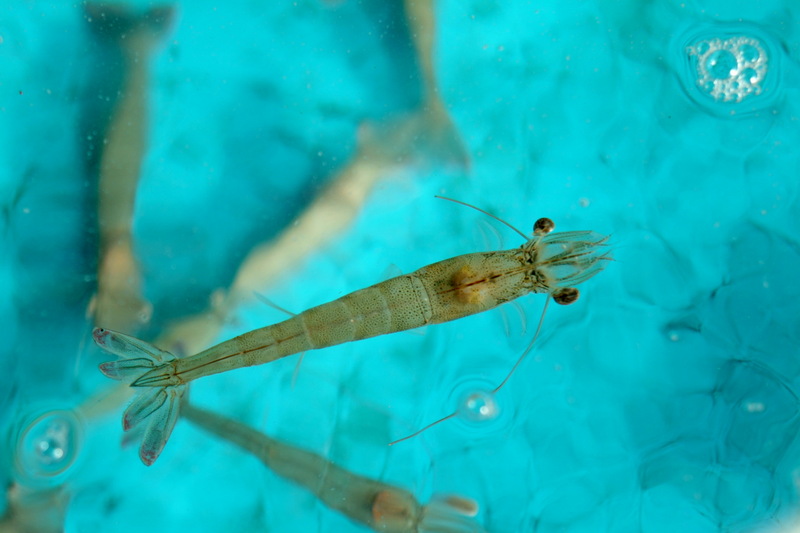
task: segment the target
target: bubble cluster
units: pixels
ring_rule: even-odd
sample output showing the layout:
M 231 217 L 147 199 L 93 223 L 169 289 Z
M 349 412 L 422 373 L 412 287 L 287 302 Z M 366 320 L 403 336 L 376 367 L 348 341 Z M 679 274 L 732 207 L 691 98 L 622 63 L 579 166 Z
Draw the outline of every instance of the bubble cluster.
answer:
M 737 36 L 726 39 L 715 38 L 699 41 L 687 48 L 688 54 L 696 59 L 697 86 L 714 100 L 726 102 L 740 102 L 749 96 L 761 94 L 763 90 L 762 84 L 767 74 L 769 61 L 768 54 L 759 39 L 747 36 Z
M 23 428 L 17 439 L 15 459 L 16 469 L 23 483 L 38 483 L 50 481 L 62 474 L 73 465 L 80 449 L 82 438 L 81 423 L 71 411 L 56 410 L 44 413 Z

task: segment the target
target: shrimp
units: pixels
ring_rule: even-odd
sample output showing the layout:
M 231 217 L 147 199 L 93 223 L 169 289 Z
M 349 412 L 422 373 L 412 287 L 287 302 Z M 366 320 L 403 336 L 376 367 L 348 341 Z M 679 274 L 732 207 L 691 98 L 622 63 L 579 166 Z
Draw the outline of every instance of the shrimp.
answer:
M 537 221 L 531 238 L 499 218 L 527 240 L 516 249 L 466 254 L 426 266 L 410 274 L 399 276 L 351 293 L 331 302 L 309 309 L 282 322 L 248 332 L 182 359 L 134 337 L 102 328 L 94 328 L 93 338 L 100 347 L 122 359 L 101 364 L 100 369 L 107 377 L 129 383 L 131 387 L 145 389 L 123 414 L 123 427 L 127 431 L 149 417 L 139 457 L 147 465 L 152 464 L 163 449 L 175 423 L 181 397 L 188 382 L 199 378 L 244 367 L 263 364 L 294 354 L 391 333 L 454 320 L 489 310 L 529 293 L 546 294 L 562 305 L 573 303 L 580 293 L 573 287 L 595 276 L 610 257 L 604 247 L 608 237 L 591 231 L 553 232 L 553 220 L 542 218 Z
M 472 519 L 478 512 L 477 504 L 473 500 L 457 496 L 436 496 L 429 505 L 422 506 L 408 490 L 352 473 L 316 454 L 274 439 L 245 425 L 185 403 L 181 410 L 181 415 L 194 424 L 250 452 L 275 473 L 309 490 L 325 505 L 343 514 L 352 520 L 375 531 L 393 533 L 477 533 L 485 531 Z

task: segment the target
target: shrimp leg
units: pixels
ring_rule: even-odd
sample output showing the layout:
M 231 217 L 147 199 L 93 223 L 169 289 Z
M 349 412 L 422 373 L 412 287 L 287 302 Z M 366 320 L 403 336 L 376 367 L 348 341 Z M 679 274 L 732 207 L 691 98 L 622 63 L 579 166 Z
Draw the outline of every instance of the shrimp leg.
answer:
M 609 255 L 604 247 L 608 237 L 589 231 L 550 233 L 554 226 L 550 219 L 540 219 L 534 226 L 534 235 L 519 248 L 462 255 L 426 266 L 410 274 L 393 278 L 305 311 L 282 322 L 251 331 L 183 359 L 164 356 L 159 362 L 147 354 L 160 350 L 132 337 L 97 327 L 93 333 L 96 343 L 110 352 L 130 358 L 101 364 L 100 370 L 109 377 L 126 381 L 133 387 L 142 388 L 151 387 L 169 389 L 179 396 L 184 385 L 195 379 L 248 366 L 263 364 L 294 354 L 376 336 L 454 320 L 492 309 L 504 303 L 530 293 L 546 294 L 564 305 L 576 300 L 579 292 L 573 287 L 598 274 Z M 166 401 L 162 395 L 149 396 L 154 404 L 151 408 L 138 410 L 146 417 L 159 412 Z M 142 454 L 151 456 L 152 450 L 143 450 Z
M 186 403 L 182 408 L 181 415 L 194 424 L 217 436 L 230 442 L 251 453 L 275 473 L 309 490 L 326 506 L 375 531 L 394 533 L 436 532 L 445 533 L 467 533 L 484 531 L 479 525 L 468 518 L 477 514 L 477 504 L 471 500 L 459 497 L 440 498 L 425 506 L 419 504 L 413 494 L 404 489 L 352 473 L 319 455 L 290 445 L 272 438 L 238 422 L 223 417 Z
M 147 100 L 149 89 L 149 58 L 170 28 L 175 9 L 171 7 L 155 7 L 139 14 L 124 7 L 98 2 L 83 3 L 85 17 L 99 42 L 111 44 L 120 50 L 124 66 L 124 82 L 120 90 L 120 97 L 107 128 L 99 163 L 98 184 L 98 207 L 99 245 L 97 292 L 93 301 L 93 311 L 97 322 L 125 329 L 141 327 L 151 314 L 151 305 L 142 297 L 140 268 L 134 252 L 131 231 L 134 207 L 141 167 L 146 154 Z

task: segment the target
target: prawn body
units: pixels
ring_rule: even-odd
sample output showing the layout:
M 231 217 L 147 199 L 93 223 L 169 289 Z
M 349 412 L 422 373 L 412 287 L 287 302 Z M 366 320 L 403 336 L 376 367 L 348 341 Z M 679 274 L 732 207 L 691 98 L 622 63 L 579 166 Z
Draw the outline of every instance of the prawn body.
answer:
M 549 290 L 539 273 L 518 249 L 496 252 L 467 254 L 429 265 L 407 275 L 399 276 L 349 294 L 331 302 L 315 307 L 277 324 L 254 330 L 224 342 L 188 358 L 175 360 L 162 367 L 152 369 L 132 383 L 133 387 L 179 385 L 197 378 L 243 367 L 264 364 L 293 354 L 391 333 L 449 321 L 486 311 L 524 294 Z
M 101 364 L 100 369 L 108 377 L 129 382 L 132 387 L 150 388 L 125 411 L 123 422 L 125 429 L 130 429 L 146 418 L 152 417 L 139 455 L 146 464 L 151 464 L 163 448 L 175 423 L 179 401 L 187 383 L 198 378 L 244 367 L 263 364 L 297 353 L 458 319 L 485 311 L 529 293 L 543 293 L 553 297 L 557 303 L 567 304 L 577 300 L 578 290 L 571 288 L 600 272 L 608 254 L 603 248 L 608 237 L 589 231 L 549 233 L 554 225 L 549 219 L 540 219 L 534 227 L 534 236 L 517 249 L 466 254 L 428 265 L 410 274 L 399 276 L 351 293 L 331 302 L 309 309 L 282 322 L 248 332 L 181 360 L 141 340 L 108 330 L 95 328 L 92 336 L 98 345 L 124 359 Z

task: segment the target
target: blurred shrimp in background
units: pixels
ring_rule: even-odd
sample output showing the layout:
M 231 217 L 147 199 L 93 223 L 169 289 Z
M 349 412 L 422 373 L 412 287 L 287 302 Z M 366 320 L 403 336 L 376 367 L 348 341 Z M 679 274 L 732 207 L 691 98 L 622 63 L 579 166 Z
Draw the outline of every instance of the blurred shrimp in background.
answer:
M 154 53 L 175 19 L 175 8 L 162 6 L 139 9 L 118 4 L 85 3 L 81 9 L 97 45 L 102 73 L 120 81 L 107 83 L 103 90 L 116 96 L 108 98 L 109 106 L 87 105 L 81 127 L 86 133 L 87 170 L 98 175 L 97 213 L 99 258 L 96 294 L 88 305 L 96 323 L 114 324 L 119 329 L 135 331 L 150 324 L 151 306 L 144 296 L 133 231 L 134 214 L 139 180 L 148 158 L 148 106 L 150 55 Z M 69 478 L 69 471 L 81 449 L 84 426 L 123 397 L 119 394 L 106 395 L 75 407 L 80 416 L 54 422 L 58 430 L 45 429 L 43 435 L 37 435 L 40 426 L 47 428 L 48 412 L 10 436 L 19 440 L 17 463 L 20 470 L 34 466 L 22 460 L 25 453 L 44 453 L 45 444 L 64 466 L 46 485 L 56 487 L 45 491 L 13 484 L 4 527 L 34 531 L 59 530 L 70 493 L 58 484 Z M 379 141 L 375 133 L 362 134 L 362 149 L 354 166 L 346 167 L 341 178 L 334 178 L 335 188 L 322 195 L 322 207 L 312 206 L 308 212 L 320 211 L 340 217 L 343 212 L 340 205 L 332 211 L 324 206 L 343 193 L 355 210 L 378 178 L 406 165 L 404 157 L 417 164 L 424 161 L 413 155 L 415 150 L 426 150 L 438 158 L 438 150 L 431 151 L 431 143 L 419 141 L 419 135 L 425 135 L 427 103 L 408 119 L 398 119 L 395 126 L 381 127 L 386 140 Z M 205 338 L 211 338 L 235 302 L 223 302 L 217 290 L 210 298 L 212 305 L 210 311 L 172 322 L 160 341 L 180 350 L 203 345 Z M 337 232 L 332 217 L 317 223 L 331 237 Z M 276 272 L 262 269 L 255 276 L 269 282 Z M 237 277 L 240 283 L 257 283 L 252 273 Z M 441 122 L 442 112 L 437 105 L 436 120 Z M 452 158 L 463 163 L 463 153 Z M 62 440 L 76 438 L 68 447 Z M 102 120 L 103 112 L 108 112 L 108 121 Z M 378 146 L 385 142 L 389 152 Z M 304 239 L 313 245 L 315 237 Z M 391 155 L 381 161 L 383 152 Z M 443 128 L 436 126 L 438 137 Z M 319 230 L 312 229 L 305 233 L 313 234 Z M 245 270 L 253 259 L 245 262 Z
M 419 504 L 412 494 L 400 488 L 352 473 L 317 455 L 271 438 L 239 423 L 190 405 L 185 405 L 181 407 L 182 416 L 218 437 L 226 440 L 250 452 L 275 473 L 300 485 L 311 492 L 324 504 L 373 530 L 397 533 L 435 532 L 446 533 L 466 533 L 483 531 L 481 527 L 468 519 L 477 513 L 477 505 L 473 501 L 456 496 L 441 496 L 426 506 Z
M 97 193 L 98 203 L 97 211 L 99 238 L 97 293 L 92 305 L 95 322 L 114 324 L 127 331 L 136 331 L 149 320 L 151 312 L 149 303 L 143 299 L 139 264 L 135 256 L 132 233 L 136 193 L 147 146 L 147 133 L 150 56 L 171 26 L 174 10 L 168 7 L 152 8 L 140 14 L 132 14 L 128 8 L 104 4 L 86 3 L 84 7 L 86 21 L 98 40 L 107 46 L 119 47 L 122 60 L 122 84 L 105 132 L 99 158 Z

